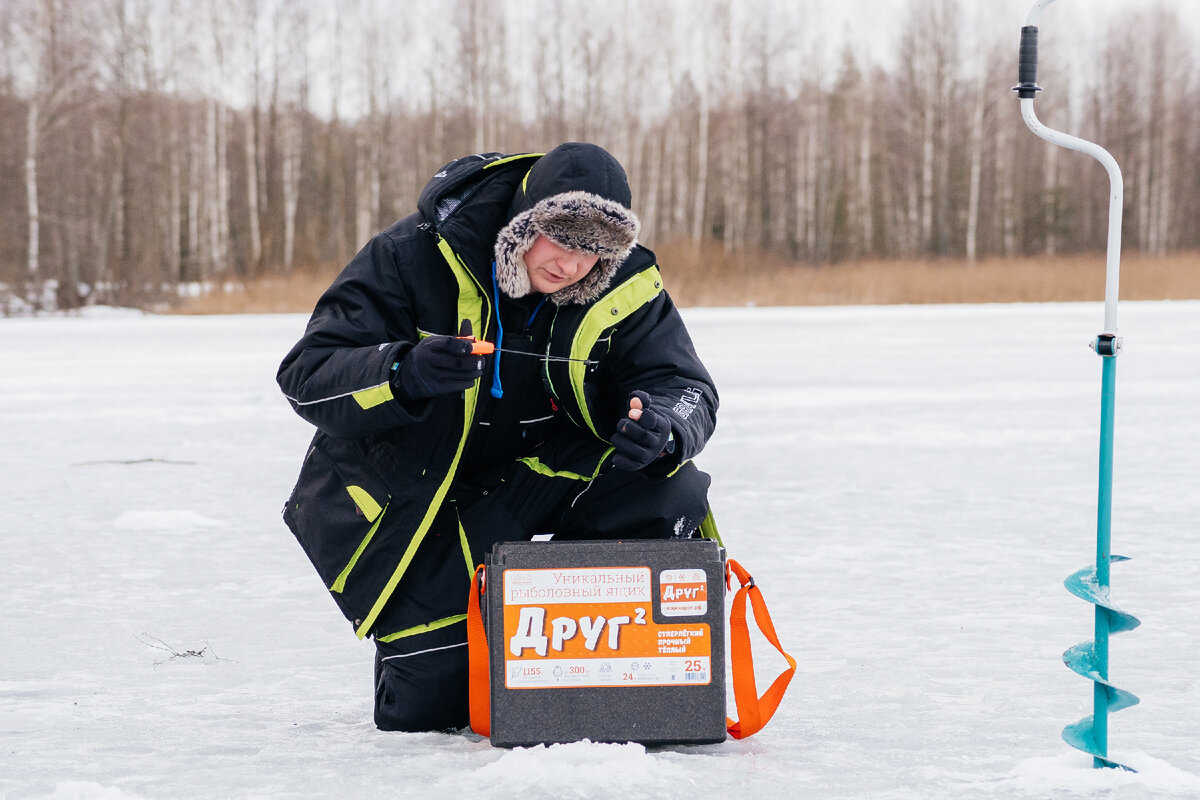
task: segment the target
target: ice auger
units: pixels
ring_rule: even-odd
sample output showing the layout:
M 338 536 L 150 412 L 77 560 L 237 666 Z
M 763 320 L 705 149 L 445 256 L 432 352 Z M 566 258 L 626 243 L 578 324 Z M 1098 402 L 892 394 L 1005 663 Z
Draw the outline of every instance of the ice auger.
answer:
M 1138 619 L 1114 606 L 1110 598 L 1110 563 L 1128 559 L 1110 553 L 1112 492 L 1114 403 L 1116 359 L 1123 345 L 1116 325 L 1123 198 L 1123 183 L 1120 169 L 1114 158 L 1099 145 L 1047 128 L 1038 121 L 1033 106 L 1039 87 L 1036 83 L 1038 29 L 1035 22 L 1041 11 L 1055 0 L 1036 0 L 1021 31 L 1017 92 L 1024 121 L 1032 132 L 1052 144 L 1083 152 L 1099 160 L 1109 173 L 1110 185 L 1104 331 L 1093 340 L 1090 347 L 1102 358 L 1102 375 L 1096 563 L 1072 574 L 1064 583 L 1071 593 L 1095 605 L 1094 640 L 1074 645 L 1063 654 L 1064 663 L 1077 673 L 1093 681 L 1093 714 L 1065 728 L 1062 735 L 1066 743 L 1093 756 L 1093 766 L 1132 769 L 1108 759 L 1108 713 L 1137 704 L 1138 697 L 1111 684 L 1108 676 L 1109 636 L 1138 627 Z

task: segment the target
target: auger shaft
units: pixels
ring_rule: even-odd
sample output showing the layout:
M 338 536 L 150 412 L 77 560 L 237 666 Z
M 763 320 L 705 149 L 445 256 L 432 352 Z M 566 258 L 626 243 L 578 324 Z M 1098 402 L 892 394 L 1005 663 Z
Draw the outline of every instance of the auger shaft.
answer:
M 1101 421 L 1099 463 L 1099 485 L 1097 515 L 1096 580 L 1099 593 L 1106 597 L 1110 591 L 1112 485 L 1113 470 L 1116 354 L 1102 358 Z M 1093 737 L 1101 757 L 1094 757 L 1093 765 L 1098 768 L 1106 765 L 1101 759 L 1107 755 L 1109 697 L 1106 684 L 1094 683 L 1093 702 Z M 1100 606 L 1095 606 L 1094 634 L 1096 669 L 1102 679 L 1108 681 L 1110 618 L 1109 612 Z

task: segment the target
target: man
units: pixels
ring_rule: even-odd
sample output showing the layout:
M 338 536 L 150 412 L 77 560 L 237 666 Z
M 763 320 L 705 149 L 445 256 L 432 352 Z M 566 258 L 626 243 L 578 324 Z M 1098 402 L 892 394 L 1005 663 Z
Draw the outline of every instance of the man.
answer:
M 439 171 L 420 194 L 417 212 L 372 238 L 320 298 L 304 335 L 279 366 L 278 383 L 297 412 L 318 428 L 283 516 L 357 634 L 376 640 L 375 722 L 386 730 L 445 730 L 465 726 L 468 718 L 465 613 L 472 570 L 494 543 L 548 533 L 558 538 L 686 537 L 710 522 L 706 496 L 709 478 L 690 462 L 713 432 L 718 395 L 659 276 L 653 253 L 636 243 L 639 226 L 624 170 L 610 154 L 593 144 L 567 143 L 542 156 L 487 154 L 452 161 Z

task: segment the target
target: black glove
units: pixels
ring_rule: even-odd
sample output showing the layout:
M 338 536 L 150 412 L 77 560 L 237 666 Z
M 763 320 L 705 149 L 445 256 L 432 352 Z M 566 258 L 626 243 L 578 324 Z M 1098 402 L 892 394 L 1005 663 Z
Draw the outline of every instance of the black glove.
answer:
M 644 468 L 664 453 L 673 451 L 674 447 L 669 418 L 651 407 L 650 395 L 642 391 L 633 391 L 630 396 L 631 401 L 637 397 L 642 407 L 640 418 L 636 421 L 627 417 L 619 421 L 611 441 L 616 451 L 613 460 L 613 467 L 631 471 Z
M 394 393 L 406 400 L 417 401 L 443 394 L 464 391 L 483 375 L 484 361 L 482 356 L 471 354 L 473 343 L 471 339 L 457 338 L 449 336 L 429 336 L 418 343 L 400 362 L 392 381 Z M 471 326 L 469 320 L 464 320 L 461 336 L 471 337 Z

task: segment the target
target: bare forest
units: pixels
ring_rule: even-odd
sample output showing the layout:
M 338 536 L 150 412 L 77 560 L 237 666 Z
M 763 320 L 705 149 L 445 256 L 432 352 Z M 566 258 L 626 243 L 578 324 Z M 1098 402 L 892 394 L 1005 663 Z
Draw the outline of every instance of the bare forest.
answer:
M 1107 178 L 1098 164 L 1044 144 L 1024 131 L 1013 95 L 1019 20 L 979 20 L 959 0 L 911 0 L 898 11 L 886 46 L 820 24 L 820 2 L 493 0 L 410 2 L 375 0 L 4 0 L 0 5 L 0 309 L 6 314 L 103 302 L 162 308 L 192 293 L 337 269 L 375 232 L 412 211 L 419 190 L 442 163 L 473 152 L 541 152 L 565 140 L 592 140 L 611 150 L 628 169 L 645 242 L 683 260 L 689 252 L 715 270 L 751 273 L 761 259 L 793 271 L 851 271 L 866 263 L 953 263 L 960 272 L 1007 259 L 1048 259 L 1102 250 L 1107 219 Z M 1038 113 L 1046 123 L 1100 142 L 1114 153 L 1126 174 L 1125 247 L 1140 258 L 1187 254 L 1200 246 L 1200 98 L 1194 37 L 1170 7 L 1150 5 L 1136 16 L 1111 19 L 1083 48 L 1055 49 L 1071 25 L 1044 32 Z

